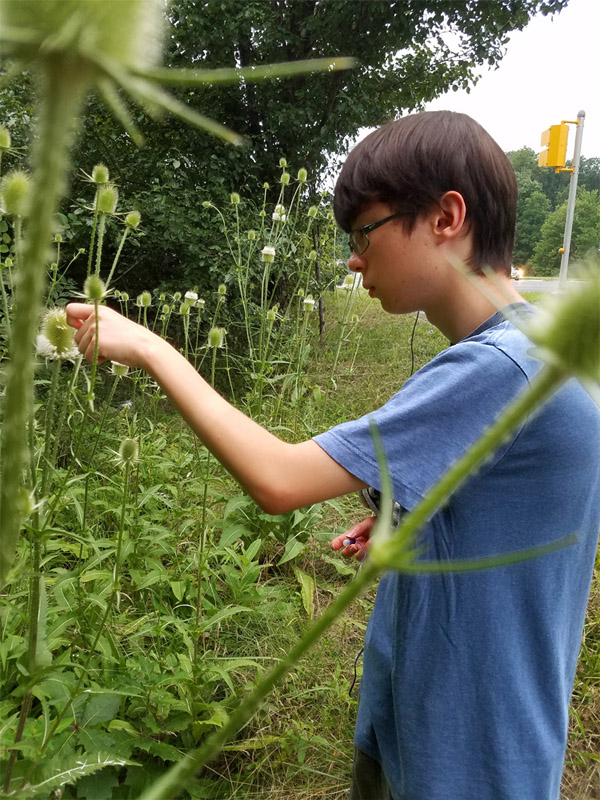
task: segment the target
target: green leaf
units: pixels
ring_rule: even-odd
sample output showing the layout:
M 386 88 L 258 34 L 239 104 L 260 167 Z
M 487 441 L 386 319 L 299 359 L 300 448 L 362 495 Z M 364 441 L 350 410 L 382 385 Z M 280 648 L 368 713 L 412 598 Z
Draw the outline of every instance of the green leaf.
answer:
M 294 559 L 306 548 L 306 544 L 295 538 L 290 538 L 286 544 L 282 558 L 278 562 L 279 566 Z
M 297 580 L 300 585 L 302 602 L 309 619 L 314 619 L 314 599 L 315 583 L 313 578 L 304 571 L 295 565 L 293 565 L 293 570 Z
M 199 631 L 206 631 L 222 621 L 236 614 L 251 610 L 247 607 L 243 606 L 231 606 L 220 610 L 210 617 L 203 619 L 199 627 Z
M 118 694 L 108 693 L 96 693 L 90 692 L 92 695 L 85 708 L 80 724 L 83 726 L 91 724 L 95 725 L 102 722 L 107 722 L 113 719 L 119 710 L 121 698 Z

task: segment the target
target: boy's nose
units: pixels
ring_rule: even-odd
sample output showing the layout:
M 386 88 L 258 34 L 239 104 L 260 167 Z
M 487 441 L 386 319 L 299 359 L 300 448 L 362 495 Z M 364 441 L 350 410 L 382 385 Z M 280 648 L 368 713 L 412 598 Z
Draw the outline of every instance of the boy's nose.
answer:
M 363 258 L 355 253 L 351 253 L 347 263 L 349 269 L 354 272 L 361 272 L 364 267 L 364 262 Z

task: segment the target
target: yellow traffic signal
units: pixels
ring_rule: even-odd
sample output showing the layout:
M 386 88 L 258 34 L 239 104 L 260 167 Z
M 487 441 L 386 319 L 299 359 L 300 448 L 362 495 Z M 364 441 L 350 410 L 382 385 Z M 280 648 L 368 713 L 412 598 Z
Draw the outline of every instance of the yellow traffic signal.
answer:
M 568 138 L 568 128 L 566 122 L 562 121 L 559 125 L 553 125 L 548 129 L 542 133 L 541 140 L 542 146 L 547 147 L 539 155 L 538 162 L 538 166 L 543 167 L 564 167 L 566 163 L 566 154 Z

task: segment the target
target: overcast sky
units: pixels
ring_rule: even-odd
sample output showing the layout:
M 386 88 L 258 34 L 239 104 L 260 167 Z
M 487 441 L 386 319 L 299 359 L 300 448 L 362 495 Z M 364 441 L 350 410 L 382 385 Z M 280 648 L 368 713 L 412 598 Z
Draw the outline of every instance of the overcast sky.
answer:
M 554 17 L 535 16 L 525 29 L 512 33 L 505 55 L 497 69 L 485 71 L 471 92 L 451 92 L 426 106 L 426 110 L 447 109 L 467 113 L 481 123 L 506 151 L 528 146 L 537 152 L 542 149 L 540 139 L 542 131 L 562 120 L 576 120 L 579 109 L 586 112 L 582 143 L 582 156 L 600 157 L 600 0 L 570 0 L 566 8 Z M 570 126 L 567 158 L 571 157 L 575 140 L 574 126 Z

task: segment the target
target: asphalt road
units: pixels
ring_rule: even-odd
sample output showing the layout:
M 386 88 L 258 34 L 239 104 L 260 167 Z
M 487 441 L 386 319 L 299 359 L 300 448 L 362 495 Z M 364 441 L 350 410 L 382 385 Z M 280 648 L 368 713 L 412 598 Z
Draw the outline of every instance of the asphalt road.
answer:
M 525 291 L 538 292 L 548 291 L 552 292 L 558 290 L 558 280 L 543 280 L 529 279 L 525 278 L 517 281 L 513 280 L 513 284 L 519 292 Z

